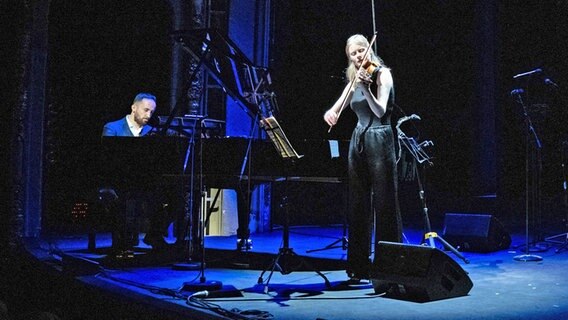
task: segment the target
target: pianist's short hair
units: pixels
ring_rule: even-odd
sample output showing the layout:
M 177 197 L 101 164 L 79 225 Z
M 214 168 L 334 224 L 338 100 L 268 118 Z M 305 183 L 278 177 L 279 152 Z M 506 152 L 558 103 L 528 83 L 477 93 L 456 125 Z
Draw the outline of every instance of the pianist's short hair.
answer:
M 145 99 L 154 100 L 152 101 L 157 102 L 157 100 L 155 96 L 149 93 L 140 93 L 136 95 L 133 101 L 133 105 L 134 104 Z

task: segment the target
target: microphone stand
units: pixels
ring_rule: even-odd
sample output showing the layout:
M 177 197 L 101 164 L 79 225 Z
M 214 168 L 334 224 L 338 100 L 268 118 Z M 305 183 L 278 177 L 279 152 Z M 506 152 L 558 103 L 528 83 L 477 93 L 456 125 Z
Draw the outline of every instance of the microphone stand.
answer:
M 191 259 L 195 250 L 196 246 L 194 242 L 195 238 L 192 232 L 193 228 L 193 219 L 195 212 L 195 154 L 195 136 L 197 131 L 198 121 L 203 117 L 196 117 L 194 120 L 191 134 L 187 148 L 183 165 L 182 173 L 185 174 L 188 166 L 190 172 L 188 201 L 186 215 L 183 231 L 184 233 L 177 236 L 179 237 L 183 237 L 185 242 L 187 237 L 188 244 L 187 247 L 188 253 L 187 257 L 190 261 L 189 262 L 177 263 L 172 266 L 176 270 L 197 270 L 201 268 L 201 264 L 198 262 L 192 262 Z
M 194 119 L 193 127 L 183 167 L 183 171 L 185 174 L 188 164 L 190 172 L 190 186 L 188 206 L 189 210 L 189 217 L 186 232 L 190 234 L 189 247 L 189 259 L 191 260 L 193 254 L 199 252 L 199 262 L 194 262 L 178 263 L 173 265 L 174 270 L 200 270 L 200 275 L 199 282 L 184 282 L 181 290 L 186 291 L 195 292 L 205 290 L 213 291 L 222 289 L 222 282 L 214 280 L 207 280 L 205 274 L 205 248 L 204 244 L 205 224 L 205 214 L 202 209 L 203 187 L 203 156 L 203 140 L 200 135 L 203 127 L 202 120 L 207 116 L 199 116 Z M 199 139 L 199 158 L 196 160 L 196 139 Z M 197 174 L 200 178 L 197 184 L 195 180 Z M 193 233 L 196 223 L 198 229 Z M 198 167 L 196 171 L 196 163 L 198 160 Z M 196 195 L 199 197 L 197 200 Z
M 431 166 L 433 165 L 427 153 L 425 152 L 424 147 L 432 145 L 434 144 L 430 141 L 423 141 L 422 143 L 418 144 L 414 138 L 408 136 L 400 129 L 400 125 L 407 120 L 420 120 L 419 116 L 412 114 L 413 115 L 403 117 L 398 120 L 396 127 L 398 134 L 398 142 L 404 145 L 413 157 L 416 165 L 426 163 Z M 419 170 L 416 174 L 418 184 L 419 192 L 423 213 L 425 228 L 424 240 L 431 248 L 436 248 L 435 240 L 439 241 L 443 244 L 444 248 L 448 249 L 467 264 L 469 263 L 469 260 L 463 256 L 460 252 L 435 232 L 432 231 L 430 220 L 429 221 L 428 208 L 426 202 L 426 196 Z M 425 176 L 425 168 L 423 167 L 423 173 Z
M 540 153 L 542 146 L 541 142 L 537 135 L 521 95 L 525 91 L 521 89 L 516 89 L 511 92 L 511 95 L 515 96 L 518 103 L 522 108 L 525 119 L 526 130 L 525 153 L 525 236 L 525 253 L 512 258 L 515 260 L 525 262 L 540 261 L 544 260 L 541 256 L 530 254 L 529 235 L 529 214 L 531 202 L 530 201 L 530 192 L 533 196 L 533 210 L 535 205 L 539 205 L 540 199 L 538 192 L 540 191 L 537 184 L 541 181 L 532 181 L 532 191 L 529 177 L 531 169 L 536 170 L 540 175 L 540 166 L 541 162 Z M 532 135 L 534 146 L 531 142 L 530 136 Z M 534 180 L 539 180 L 538 177 Z

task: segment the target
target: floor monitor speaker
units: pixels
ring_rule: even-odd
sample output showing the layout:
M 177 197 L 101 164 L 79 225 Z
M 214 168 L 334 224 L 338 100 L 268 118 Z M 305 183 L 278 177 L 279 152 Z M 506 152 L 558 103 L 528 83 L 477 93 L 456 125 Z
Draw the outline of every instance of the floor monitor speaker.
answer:
M 447 242 L 465 252 L 491 252 L 509 248 L 511 241 L 511 237 L 505 230 L 503 226 L 498 219 L 488 214 L 458 213 L 445 213 L 443 237 Z
M 443 251 L 433 247 L 387 242 L 379 242 L 376 249 L 377 253 L 371 273 L 371 280 L 376 294 L 384 293 L 385 297 L 416 302 L 425 302 L 463 296 L 467 295 L 474 285 L 467 274 L 456 261 Z

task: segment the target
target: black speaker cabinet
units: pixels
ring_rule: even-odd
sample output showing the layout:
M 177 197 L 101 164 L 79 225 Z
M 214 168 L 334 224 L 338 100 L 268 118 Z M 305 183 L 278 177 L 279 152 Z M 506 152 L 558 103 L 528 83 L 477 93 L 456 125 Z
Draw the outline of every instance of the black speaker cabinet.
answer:
M 494 216 L 487 214 L 457 213 L 446 213 L 445 218 L 443 234 L 442 238 L 461 251 L 478 252 L 491 252 L 509 248 L 511 241 L 511 237 L 505 230 L 500 222 Z
M 404 244 L 380 241 L 376 247 L 377 253 L 371 273 L 371 280 L 376 294 L 384 293 L 385 297 L 416 302 L 425 302 L 462 296 L 466 296 L 474 285 L 467 274 L 456 261 L 439 249 L 426 246 Z

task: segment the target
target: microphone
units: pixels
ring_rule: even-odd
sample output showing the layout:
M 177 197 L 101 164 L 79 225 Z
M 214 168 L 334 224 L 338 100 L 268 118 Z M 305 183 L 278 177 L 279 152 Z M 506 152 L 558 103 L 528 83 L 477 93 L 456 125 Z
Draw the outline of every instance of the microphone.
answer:
M 510 94 L 513 95 L 519 95 L 525 92 L 524 91 L 523 89 L 515 89 L 513 90 L 512 90 Z
M 529 76 L 534 74 L 541 73 L 542 71 L 542 69 L 538 68 L 527 72 L 521 73 L 514 76 L 513 75 L 513 79 L 521 78 L 522 77 Z
M 554 86 L 552 87 L 559 88 L 559 86 L 549 78 L 545 78 L 547 79 L 544 79 L 544 83 L 547 85 Z
M 408 119 L 411 120 L 421 120 L 421 119 L 418 115 L 414 114 L 410 114 L 412 115 L 408 116 Z
M 209 296 L 209 291 L 205 290 L 201 291 L 199 291 L 192 294 L 191 294 L 190 298 L 205 298 Z
M 204 290 L 196 292 L 190 295 L 188 299 L 197 298 L 221 298 L 238 297 L 242 297 L 242 294 L 240 290 L 235 289 L 232 289 L 228 290 L 214 290 L 212 291 Z

